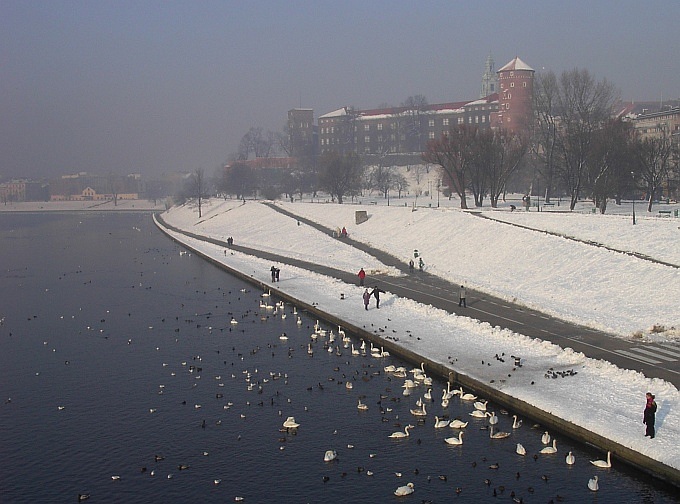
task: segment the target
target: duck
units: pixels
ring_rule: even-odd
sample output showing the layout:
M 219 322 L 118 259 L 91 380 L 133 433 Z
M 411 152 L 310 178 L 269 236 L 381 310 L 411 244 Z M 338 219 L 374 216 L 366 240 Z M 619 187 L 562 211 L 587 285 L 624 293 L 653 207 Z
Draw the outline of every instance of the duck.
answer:
M 458 437 L 454 437 L 446 438 L 444 440 L 447 444 L 452 445 L 462 445 L 463 443 L 462 437 L 464 433 L 463 431 L 460 431 Z
M 571 451 L 569 451 L 565 459 L 566 464 L 569 465 L 573 465 L 575 462 L 575 458 Z
M 550 444 L 551 437 L 548 431 L 545 431 L 541 438 L 542 443 L 546 445 Z
M 523 456 L 526 455 L 526 450 L 522 444 L 521 443 L 517 443 L 516 449 L 516 453 L 519 455 Z
M 517 415 L 513 415 L 513 423 L 512 427 L 513 429 L 517 429 L 521 427 L 522 423 L 522 420 L 517 418 L 519 417 Z
M 327 450 L 324 455 L 324 462 L 330 462 L 336 459 L 337 457 L 337 452 L 334 450 Z
M 461 429 L 465 428 L 468 424 L 468 422 L 464 422 L 458 419 L 455 419 L 450 422 L 449 427 L 457 429 Z
M 547 446 L 540 450 L 539 453 L 544 454 L 553 454 L 557 453 L 556 441 L 557 440 L 553 439 L 552 446 Z
M 448 426 L 450 422 L 449 420 L 439 420 L 439 419 L 436 415 L 435 418 L 434 428 L 443 428 Z
M 406 496 L 412 494 L 414 491 L 414 484 L 410 482 L 407 485 L 398 487 L 394 492 L 394 495 L 399 496 Z
M 596 474 L 593 478 L 589 479 L 588 484 L 588 486 L 589 490 L 593 491 L 597 491 L 599 490 L 598 479 L 599 479 L 597 475 Z
M 411 429 L 415 427 L 412 425 L 408 425 L 404 428 L 404 432 L 398 431 L 397 431 L 393 433 L 388 436 L 389 438 L 398 439 L 409 437 L 409 429 Z
M 292 429 L 296 428 L 300 426 L 300 424 L 296 422 L 294 417 L 293 416 L 289 416 L 283 423 L 283 427 L 287 429 Z
M 611 451 L 607 451 L 607 460 L 600 460 L 590 461 L 591 464 L 597 467 L 604 468 L 611 468 Z

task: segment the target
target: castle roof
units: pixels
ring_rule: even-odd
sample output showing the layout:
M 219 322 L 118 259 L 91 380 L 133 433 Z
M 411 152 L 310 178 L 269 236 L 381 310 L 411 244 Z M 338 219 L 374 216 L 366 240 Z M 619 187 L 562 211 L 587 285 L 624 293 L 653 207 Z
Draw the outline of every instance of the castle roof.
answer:
M 518 57 L 515 58 L 498 70 L 498 72 L 505 71 L 515 70 L 519 70 L 534 71 L 534 69 L 529 66 Z

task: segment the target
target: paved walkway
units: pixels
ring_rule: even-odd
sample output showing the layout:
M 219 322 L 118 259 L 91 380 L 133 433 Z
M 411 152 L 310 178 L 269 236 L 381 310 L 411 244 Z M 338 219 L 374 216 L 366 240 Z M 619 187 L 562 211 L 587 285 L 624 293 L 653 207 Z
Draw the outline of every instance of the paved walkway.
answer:
M 347 237 L 341 239 L 346 243 L 373 256 L 385 264 L 396 268 L 405 274 L 399 277 L 384 275 L 366 275 L 366 286 L 376 285 L 396 295 L 434 306 L 452 313 L 464 315 L 532 337 L 550 341 L 563 347 L 569 347 L 592 358 L 606 360 L 624 369 L 632 369 L 643 372 L 646 376 L 664 379 L 680 388 L 680 347 L 666 344 L 652 344 L 634 343 L 609 334 L 567 322 L 487 294 L 467 289 L 467 308 L 458 307 L 458 285 L 425 272 L 409 273 L 407 265 L 397 257 Z M 159 220 L 170 229 L 194 238 L 278 263 L 288 264 L 337 278 L 347 283 L 358 284 L 357 272 L 348 272 L 308 262 L 237 245 L 228 246 L 226 242 L 206 236 L 188 232 L 169 225 L 158 216 Z M 331 236 L 334 230 L 272 204 L 264 203 L 274 210 Z

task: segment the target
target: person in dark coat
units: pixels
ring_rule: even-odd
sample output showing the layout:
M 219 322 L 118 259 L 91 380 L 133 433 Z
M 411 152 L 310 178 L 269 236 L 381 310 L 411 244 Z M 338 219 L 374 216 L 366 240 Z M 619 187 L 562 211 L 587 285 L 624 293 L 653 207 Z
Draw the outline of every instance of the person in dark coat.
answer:
M 648 391 L 646 394 L 646 405 L 644 410 L 643 419 L 643 423 L 646 424 L 646 432 L 645 436 L 649 436 L 652 440 L 655 436 L 655 414 L 657 410 L 657 405 L 654 400 L 655 396 Z
M 364 286 L 364 282 L 366 275 L 366 274 L 363 268 L 362 267 L 358 273 L 359 281 L 359 286 Z
M 380 293 L 385 293 L 385 291 L 375 286 L 371 293 L 375 298 L 376 300 L 376 308 L 379 309 L 380 299 Z
M 368 310 L 368 306 L 370 301 L 371 295 L 371 293 L 369 293 L 368 289 L 365 289 L 365 291 L 362 296 L 365 308 L 365 310 Z
M 271 274 L 271 281 L 274 282 L 276 281 L 276 270 L 277 268 L 273 265 L 272 265 L 270 270 Z
M 466 291 L 465 287 L 462 285 L 460 286 L 459 295 L 459 307 L 466 307 Z
M 413 273 L 414 269 L 414 262 L 412 258 L 409 262 L 409 269 L 410 273 Z

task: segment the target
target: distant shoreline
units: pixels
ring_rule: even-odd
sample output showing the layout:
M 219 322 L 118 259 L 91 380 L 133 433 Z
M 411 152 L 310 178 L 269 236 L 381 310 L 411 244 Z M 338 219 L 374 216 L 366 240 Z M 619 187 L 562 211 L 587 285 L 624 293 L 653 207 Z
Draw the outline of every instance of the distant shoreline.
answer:
M 97 202 L 87 201 L 31 202 L 14 202 L 0 205 L 0 213 L 8 214 L 13 213 L 86 212 L 162 212 L 166 210 L 165 205 L 165 200 L 160 201 L 154 205 L 153 202 L 142 200 L 119 200 L 116 206 L 112 201 Z

